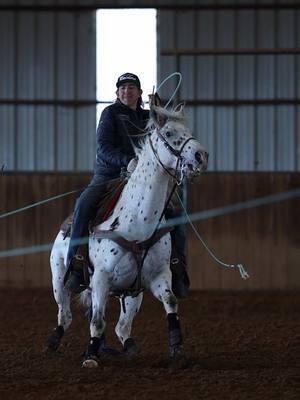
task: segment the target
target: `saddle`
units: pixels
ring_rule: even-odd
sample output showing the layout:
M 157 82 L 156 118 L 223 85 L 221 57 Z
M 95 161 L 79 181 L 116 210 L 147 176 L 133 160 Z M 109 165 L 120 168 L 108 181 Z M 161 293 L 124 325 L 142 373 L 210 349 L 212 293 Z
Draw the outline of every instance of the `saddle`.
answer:
M 91 234 L 94 227 L 105 221 L 111 215 L 116 204 L 127 182 L 125 179 L 118 179 L 118 180 L 111 182 L 107 185 L 107 191 L 99 200 L 97 211 L 96 215 L 94 219 L 90 221 L 89 226 L 89 230 Z M 73 213 L 67 217 L 60 226 L 60 230 L 64 233 L 64 239 L 70 236 L 72 227 L 73 217 Z

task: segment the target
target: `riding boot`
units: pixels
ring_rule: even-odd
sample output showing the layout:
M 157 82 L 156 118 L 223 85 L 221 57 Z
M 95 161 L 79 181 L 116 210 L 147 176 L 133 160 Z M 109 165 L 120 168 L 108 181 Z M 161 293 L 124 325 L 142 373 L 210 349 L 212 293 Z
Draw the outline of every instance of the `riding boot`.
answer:
M 89 267 L 90 267 L 88 259 L 88 245 L 81 245 L 78 249 L 76 253 L 71 259 L 64 279 L 64 283 L 65 287 L 73 293 L 78 294 L 89 287 Z
M 184 257 L 180 257 L 176 250 L 177 249 L 172 249 L 172 253 L 170 263 L 170 267 L 172 274 L 172 290 L 176 297 L 180 299 L 181 298 L 187 298 L 188 290 L 190 286 L 190 282 L 189 277 L 187 272 L 186 263 Z

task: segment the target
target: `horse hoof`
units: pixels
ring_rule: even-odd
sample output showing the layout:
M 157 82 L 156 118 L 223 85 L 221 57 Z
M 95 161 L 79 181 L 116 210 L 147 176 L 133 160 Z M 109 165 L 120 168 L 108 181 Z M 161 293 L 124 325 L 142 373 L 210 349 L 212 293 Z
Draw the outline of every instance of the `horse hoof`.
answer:
M 128 338 L 124 343 L 123 350 L 124 353 L 127 358 L 131 359 L 135 357 L 139 352 L 140 351 L 134 340 L 132 338 Z
M 97 359 L 94 357 L 90 357 L 88 358 L 82 363 L 82 367 L 87 368 L 97 368 L 99 365 Z

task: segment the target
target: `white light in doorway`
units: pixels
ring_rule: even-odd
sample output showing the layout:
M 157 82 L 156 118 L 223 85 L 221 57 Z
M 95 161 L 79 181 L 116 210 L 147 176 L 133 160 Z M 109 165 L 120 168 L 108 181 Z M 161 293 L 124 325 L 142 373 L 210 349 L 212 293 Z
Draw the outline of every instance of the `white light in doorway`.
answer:
M 125 72 L 131 72 L 137 74 L 141 81 L 144 101 L 148 100 L 148 94 L 152 93 L 153 86 L 156 86 L 157 56 L 156 33 L 156 10 L 152 9 L 116 9 L 112 10 L 101 10 L 97 11 L 97 99 L 101 101 L 110 102 L 114 101 L 116 88 L 115 84 L 118 76 Z M 102 110 L 107 104 L 98 106 L 97 114 L 97 121 Z

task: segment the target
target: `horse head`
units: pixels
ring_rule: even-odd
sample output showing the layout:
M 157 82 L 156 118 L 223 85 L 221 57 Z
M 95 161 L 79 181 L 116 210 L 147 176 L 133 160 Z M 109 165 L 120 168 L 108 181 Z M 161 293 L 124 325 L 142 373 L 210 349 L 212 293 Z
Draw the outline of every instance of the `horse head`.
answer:
M 160 165 L 171 175 L 174 177 L 179 174 L 183 177 L 191 178 L 197 176 L 203 171 L 207 170 L 208 158 L 208 153 L 199 142 L 193 136 L 187 125 L 182 106 L 177 110 L 169 111 L 163 108 L 158 105 L 152 104 L 150 110 L 150 116 L 149 127 L 152 128 L 150 139 L 151 148 Z

